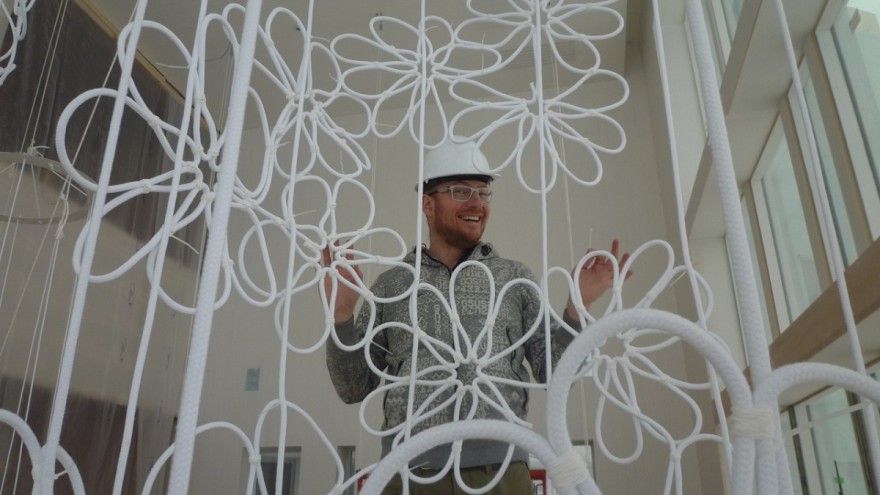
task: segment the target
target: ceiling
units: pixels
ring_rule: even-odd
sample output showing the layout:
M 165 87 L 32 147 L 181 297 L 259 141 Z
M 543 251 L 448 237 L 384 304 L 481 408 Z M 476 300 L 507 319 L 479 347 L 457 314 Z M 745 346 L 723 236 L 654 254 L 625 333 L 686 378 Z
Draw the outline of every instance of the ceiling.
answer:
M 354 33 L 370 37 L 370 22 L 378 16 L 397 18 L 410 25 L 417 25 L 421 9 L 421 2 L 396 0 L 322 0 L 314 5 L 312 15 L 313 37 L 329 42 L 344 33 Z M 626 68 L 627 48 L 639 42 L 643 0 L 619 0 L 610 6 L 626 19 L 625 32 L 608 40 L 596 40 L 595 44 L 601 55 L 602 68 L 623 74 Z M 213 112 L 224 106 L 228 95 L 232 59 L 230 47 L 221 28 L 208 29 L 205 54 L 206 63 L 206 95 Z M 200 1 L 150 0 L 147 6 L 146 18 L 164 25 L 179 37 L 184 46 L 192 47 Z M 165 36 L 152 29 L 141 34 L 140 49 L 178 90 L 183 92 L 187 78 L 186 63 Z M 290 17 L 279 16 L 273 25 L 271 39 L 293 73 L 297 71 L 301 52 L 301 36 Z M 434 1 L 426 2 L 426 15 L 445 18 L 453 28 L 472 16 L 465 1 Z M 580 33 L 608 33 L 618 23 L 613 15 L 588 13 L 568 18 L 570 26 Z M 115 26 L 124 26 L 133 14 L 136 0 L 92 0 Z M 589 67 L 594 58 L 581 42 L 563 41 L 556 46 L 562 58 L 579 67 Z M 388 21 L 376 25 L 384 41 L 396 47 L 407 48 L 413 45 L 412 34 Z M 309 2 L 305 0 L 268 0 L 263 2 L 264 19 L 271 12 L 283 7 L 293 12 L 307 25 Z M 251 83 L 262 97 L 267 108 L 282 108 L 285 103 L 283 94 L 258 74 Z M 506 92 L 528 89 L 519 75 L 511 77 L 511 72 L 506 70 L 489 81 L 493 87 Z M 383 56 L 376 47 L 366 43 L 347 43 L 345 55 L 360 60 L 375 60 Z M 469 39 L 498 40 L 508 32 L 504 27 L 481 24 L 465 34 Z M 331 84 L 336 77 L 328 58 L 316 58 L 312 63 L 316 86 L 320 87 L 319 78 L 324 77 L 323 83 Z M 469 4 L 482 11 L 497 12 L 502 8 L 509 9 L 508 0 L 471 0 Z M 544 86 L 568 87 L 578 79 L 574 76 L 559 76 L 560 72 L 555 65 L 551 76 L 544 77 Z M 535 54 L 527 49 L 514 60 L 512 67 L 528 70 L 533 74 Z M 208 0 L 208 13 L 219 13 L 231 2 L 224 0 Z M 258 46 L 257 59 L 271 66 L 265 45 Z M 545 43 L 542 55 L 546 72 L 550 73 L 548 63 L 554 59 Z M 340 107 L 342 112 L 357 112 L 357 106 Z M 240 25 L 242 15 L 232 15 L 233 25 Z M 248 126 L 257 125 L 255 115 L 249 115 Z M 521 7 L 525 0 L 510 0 Z M 435 25 L 432 34 L 444 31 Z

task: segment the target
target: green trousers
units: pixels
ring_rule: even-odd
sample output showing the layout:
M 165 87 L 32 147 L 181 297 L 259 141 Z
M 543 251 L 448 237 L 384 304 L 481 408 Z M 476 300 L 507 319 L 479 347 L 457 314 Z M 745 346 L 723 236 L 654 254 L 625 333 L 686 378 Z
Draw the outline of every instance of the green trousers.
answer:
M 527 464 L 523 462 L 516 462 L 510 464 L 499 482 L 487 495 L 535 495 Z M 462 495 L 466 493 L 457 485 L 452 468 L 449 473 L 437 482 L 427 485 L 409 482 L 409 495 Z M 461 470 L 462 479 L 469 486 L 473 488 L 479 488 L 487 485 L 497 474 L 496 466 L 484 466 L 482 467 L 465 468 Z M 403 486 L 400 476 L 395 476 L 383 490 L 382 495 L 403 495 Z M 412 474 L 422 477 L 427 477 L 437 473 L 437 470 L 415 469 Z

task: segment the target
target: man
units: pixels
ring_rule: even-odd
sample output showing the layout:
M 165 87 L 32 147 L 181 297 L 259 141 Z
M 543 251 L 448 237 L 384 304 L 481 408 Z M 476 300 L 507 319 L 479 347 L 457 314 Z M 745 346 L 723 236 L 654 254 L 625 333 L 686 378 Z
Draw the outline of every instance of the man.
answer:
M 403 384 L 385 391 L 383 429 L 394 433 L 383 438 L 383 456 L 389 452 L 395 437 L 401 435 L 409 410 L 415 412 L 411 434 L 458 419 L 526 419 L 528 400 L 527 388 L 510 383 L 528 383 L 527 361 L 536 380 L 546 382 L 546 346 L 538 292 L 524 283 L 516 283 L 500 298 L 500 290 L 515 279 L 535 280 L 530 270 L 522 263 L 500 257 L 492 245 L 481 241 L 491 210 L 491 177 L 486 159 L 473 143 L 458 144 L 448 141 L 426 155 L 422 207 L 427 222 L 430 242 L 420 259 L 420 281 L 434 286 L 446 301 L 427 290 L 418 292 L 418 328 L 434 339 L 421 344 L 417 351 L 416 370 L 420 384 L 415 387 L 412 408 L 408 409 L 409 385 Z M 360 295 L 340 283 L 334 309 L 337 336 L 345 345 L 354 345 L 377 326 L 390 322 L 410 326 L 410 296 L 376 306 L 374 315 L 369 304 L 364 304 L 356 321 L 352 318 Z M 369 368 L 363 350 L 344 352 L 331 341 L 327 347 L 327 366 L 338 395 L 347 403 L 359 403 L 380 385 L 380 377 Z M 410 328 L 392 324 L 375 334 L 368 351 L 375 368 L 396 377 L 410 377 L 413 365 L 413 340 Z M 509 445 L 494 441 L 467 440 L 459 452 L 462 480 L 475 489 L 488 485 L 508 454 Z M 613 267 L 609 260 L 598 258 L 584 267 L 577 277 L 584 306 L 588 308 L 613 284 Z M 533 494 L 527 463 L 528 453 L 516 448 L 510 465 L 491 494 Z M 380 275 L 371 290 L 375 297 L 390 298 L 404 294 L 412 285 L 412 271 L 396 266 Z M 422 454 L 411 463 L 412 473 L 422 478 L 433 477 L 448 465 L 453 451 L 448 444 Z M 431 485 L 410 483 L 410 494 L 461 493 L 452 471 Z M 573 337 L 553 323 L 551 356 L 554 364 Z M 578 329 L 579 322 L 576 306 L 569 297 L 564 317 L 567 324 Z M 393 494 L 402 493 L 402 481 L 397 477 L 382 493 Z M 452 282 L 457 319 L 451 318 L 444 302 L 449 302 Z M 489 270 L 496 293 L 495 307 L 489 307 Z M 452 281 L 453 271 L 463 262 L 476 261 L 483 266 L 465 266 Z M 536 332 L 519 344 L 539 317 L 542 323 Z M 404 261 L 415 267 L 415 250 Z M 487 324 L 487 317 L 499 309 L 493 324 Z M 330 265 L 330 249 L 324 251 L 324 263 Z M 617 257 L 618 243 L 614 241 L 611 254 Z M 371 316 L 375 316 L 373 326 L 367 329 Z M 353 281 L 351 273 L 339 272 Z

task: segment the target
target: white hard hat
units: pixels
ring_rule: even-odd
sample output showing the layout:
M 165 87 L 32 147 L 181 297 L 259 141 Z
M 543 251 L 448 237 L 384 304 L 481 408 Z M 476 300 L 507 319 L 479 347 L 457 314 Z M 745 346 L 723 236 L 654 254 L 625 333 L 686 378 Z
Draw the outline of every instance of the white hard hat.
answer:
M 487 159 L 473 141 L 459 142 L 448 140 L 438 147 L 428 152 L 425 157 L 424 168 L 424 176 L 423 180 L 425 184 L 441 182 L 458 179 L 475 178 L 489 182 L 493 180 L 495 175 L 491 173 Z

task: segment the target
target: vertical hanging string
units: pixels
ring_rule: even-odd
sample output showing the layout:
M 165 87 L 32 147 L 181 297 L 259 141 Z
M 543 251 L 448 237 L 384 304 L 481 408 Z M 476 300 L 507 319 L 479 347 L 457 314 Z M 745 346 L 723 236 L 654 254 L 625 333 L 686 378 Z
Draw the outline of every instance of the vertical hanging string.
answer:
M 421 282 L 421 268 L 423 244 L 423 231 L 421 218 L 417 215 L 416 244 L 414 266 L 415 264 L 414 281 L 416 287 L 410 299 L 410 317 L 413 329 L 411 357 L 411 367 L 408 386 L 408 394 L 405 433 L 405 439 L 410 439 L 414 413 L 416 377 L 419 368 L 418 363 L 418 352 L 421 330 L 418 317 L 418 287 Z M 420 63 L 420 84 L 418 153 L 419 157 L 419 174 L 417 206 L 417 211 L 421 211 L 421 201 L 424 190 L 424 180 L 425 132 L 427 92 L 428 88 L 427 62 L 428 44 L 425 24 L 426 16 L 426 0 L 420 0 L 420 13 L 417 52 Z
M 0 3 L 0 15 L 6 23 L 3 27 L 4 35 L 9 37 L 9 44 L 4 44 L 4 51 L 0 51 L 0 62 L 5 62 L 5 65 L 0 65 L 0 86 L 4 83 L 7 77 L 16 69 L 15 58 L 19 44 L 25 37 L 27 30 L 28 12 L 33 6 L 34 2 L 25 0 L 12 0 L 12 12 L 10 13 L 5 1 Z M 8 30 L 9 34 L 5 34 Z
M 54 285 L 54 278 L 60 250 L 60 241 L 63 237 L 62 230 L 67 221 L 68 207 L 66 199 L 71 183 L 69 179 L 64 185 L 60 194 L 61 201 L 57 202 L 51 218 L 54 218 L 59 203 L 63 204 L 62 217 L 58 224 L 51 254 L 49 259 L 46 280 L 43 287 L 38 316 L 35 326 L 30 350 L 24 376 L 30 375 L 24 414 L 21 414 L 21 406 L 26 391 L 22 386 L 16 411 L 26 423 L 30 415 L 34 390 L 37 379 L 37 370 L 39 369 L 42 340 L 45 330 L 49 308 L 48 302 L 51 298 L 51 292 Z M 21 464 L 23 460 L 24 444 L 22 443 L 19 448 L 17 465 L 15 471 L 16 475 L 13 486 L 12 493 L 17 493 Z M 12 442 L 7 455 L 6 468 L 0 489 L 1 493 L 5 484 L 5 478 L 8 471 Z M 33 357 L 33 366 L 29 363 Z
M 565 174 L 562 181 L 566 208 L 565 207 L 566 220 L 569 227 L 566 231 L 568 239 L 569 255 L 569 267 L 575 267 L 575 249 L 573 239 L 573 229 L 572 208 L 569 187 L 570 178 Z M 580 416 L 582 424 L 582 429 L 584 437 L 585 449 L 588 445 L 587 441 L 589 437 L 589 424 L 587 416 L 588 407 L 586 397 L 586 380 L 579 380 L 578 387 L 582 412 Z M 559 77 L 559 63 L 554 55 L 553 63 L 554 85 L 557 97 L 561 92 Z M 562 154 L 561 163 L 568 163 L 565 142 L 564 138 L 561 142 Z M 588 247 L 592 248 L 591 238 Z
M 170 186 L 159 243 L 156 249 L 156 260 L 153 270 L 151 289 L 148 298 L 144 321 L 127 404 L 134 405 L 138 404 L 141 385 L 154 323 L 168 245 L 174 232 L 174 220 L 183 162 L 187 146 L 187 142 L 185 129 L 198 129 L 198 125 L 190 126 L 190 121 L 193 117 L 193 100 L 197 98 L 195 94 L 199 60 L 199 45 L 203 42 L 197 33 L 193 42 L 193 57 L 190 64 L 186 92 L 180 126 L 181 132 L 178 138 Z M 135 423 L 136 407 L 127 407 L 112 495 L 119 495 L 122 491 L 130 453 Z M 201 25 L 207 13 L 207 3 L 201 1 L 197 25 Z
M 39 101 L 37 105 L 37 99 L 31 102 L 31 109 L 25 127 L 26 132 L 19 151 L 23 152 L 30 146 L 34 145 L 34 137 L 41 121 L 41 117 L 49 82 L 49 78 L 55 61 L 58 46 L 60 42 L 60 35 L 66 19 L 66 11 L 69 4 L 69 0 L 62 0 L 58 13 L 55 20 L 49 42 L 49 52 L 43 62 L 40 75 L 37 84 L 37 90 L 40 94 Z M 30 131 L 32 122 L 35 122 L 30 145 L 27 144 L 27 131 Z
M 297 77 L 299 92 L 295 97 L 298 107 L 296 119 L 292 160 L 293 167 L 289 176 L 289 185 L 291 192 L 288 201 L 288 211 L 294 212 L 294 206 L 297 174 L 296 166 L 306 114 L 308 100 L 311 96 L 312 86 L 311 60 L 312 52 L 312 36 L 314 9 L 314 0 L 309 0 L 306 23 L 300 30 L 303 37 L 304 50 Z M 278 391 L 279 415 L 279 426 L 277 436 L 276 464 L 277 463 L 275 486 L 280 488 L 283 483 L 284 470 L 282 468 L 285 458 L 287 437 L 289 403 L 287 399 L 287 364 L 289 351 L 290 322 L 294 291 L 289 288 L 285 293 L 283 309 L 281 335 L 282 345 L 279 346 Z M 297 249 L 291 247 L 288 251 L 287 269 L 285 285 L 294 279 Z M 296 235 L 292 232 L 290 238 L 290 243 L 296 243 Z M 327 198 L 334 202 L 331 208 L 336 208 L 336 198 Z
M 370 197 L 375 197 L 377 160 L 378 156 L 378 137 L 376 133 L 371 133 L 372 141 L 370 183 L 369 192 L 370 190 Z M 355 459 L 365 444 L 364 440 L 365 428 L 359 428 L 356 446 L 356 452 Z M 382 83 L 382 71 L 377 70 L 376 75 L 375 94 L 379 94 Z M 367 265 L 364 275 L 367 280 L 372 281 L 372 263 Z M 368 241 L 367 252 L 373 254 L 373 238 L 376 236 L 369 236 Z M 381 55 L 380 47 L 376 46 L 376 59 L 378 62 Z M 418 212 L 415 219 L 421 223 Z M 382 31 L 381 24 L 379 30 Z
M 691 257 L 687 232 L 684 202 L 681 188 L 680 165 L 678 159 L 677 142 L 672 114 L 670 90 L 660 18 L 658 0 L 653 0 L 654 17 L 653 29 L 657 47 L 658 64 L 660 69 L 664 104 L 671 155 L 674 188 L 675 192 L 677 219 L 683 260 L 685 264 L 697 312 L 699 326 L 708 332 L 708 325 L 702 296 Z M 715 369 L 707 365 L 711 390 L 725 453 L 728 470 L 732 469 L 732 450 L 728 427 L 721 399 L 720 390 Z M 703 18 L 701 13 L 688 12 L 688 16 L 692 22 L 694 17 Z M 708 86 L 711 80 L 700 78 L 704 88 Z M 700 52 L 700 43 L 695 41 L 695 52 Z M 726 128 L 720 130 L 726 139 Z M 697 56 L 698 65 L 703 61 Z M 716 156 L 716 167 L 720 166 Z M 718 88 L 713 83 L 710 88 Z M 741 227 L 743 220 L 739 217 Z M 754 289 L 754 278 L 751 285 Z M 766 355 L 766 344 L 763 351 Z M 717 91 L 713 90 L 717 98 Z M 732 175 L 732 162 L 730 171 Z
M 378 142 L 378 136 L 372 132 L 372 149 L 371 154 L 370 185 L 369 187 L 370 197 L 375 197 L 376 177 Z M 377 70 L 375 81 L 375 94 L 379 94 L 382 82 L 382 71 Z M 369 236 L 368 241 L 367 252 L 372 254 L 373 242 L 374 236 Z M 367 280 L 371 280 L 372 264 L 368 264 L 365 273 Z M 381 52 L 378 46 L 375 49 L 377 62 L 381 56 Z M 380 22 L 379 32 L 383 30 Z M 417 214 L 417 219 L 419 218 Z
M 69 5 L 69 0 L 64 0 L 60 6 L 51 32 L 48 53 L 44 59 L 37 85 L 39 96 L 32 101 L 31 108 L 26 125 L 26 130 L 30 130 L 32 121 L 40 122 L 50 78 L 56 56 L 58 46 L 61 38 L 60 34 L 66 19 L 66 11 Z M 52 259 L 56 259 L 63 228 L 66 224 L 68 209 L 67 197 L 71 182 L 67 179 L 62 187 L 61 193 L 49 218 L 54 219 L 61 203 L 64 207 L 63 219 L 58 224 L 54 243 Z M 31 278 L 51 226 L 50 222 L 41 240 L 38 248 L 34 256 L 34 262 L 23 288 L 29 287 Z M 21 296 L 17 305 L 8 331 L 0 348 L 1 356 L 7 340 L 10 335 L 25 294 L 24 289 L 20 289 Z M 86 134 L 91 125 L 97 106 L 97 101 L 86 124 L 73 163 L 76 159 L 85 139 Z M 10 205 L 7 201 L 7 210 L 11 212 L 15 206 L 20 189 L 24 174 L 20 174 Z M 12 259 L 10 259 L 0 291 L 0 308 L 3 301 L 9 273 L 12 263 Z M 30 147 L 27 152 L 32 153 L 39 124 L 35 124 L 30 136 Z M 45 313 L 48 299 L 47 288 L 44 286 L 44 297 L 39 306 L 39 311 Z M 7 222 L 6 231 L 4 238 L 4 246 L 0 247 L 0 260 L 3 256 L 2 254 L 6 241 L 10 239 L 8 232 L 9 226 L 14 222 Z M 115 57 L 103 81 L 102 87 L 105 87 L 115 63 Z M 25 144 L 29 137 L 25 134 L 19 151 L 25 153 Z M 15 233 L 12 237 L 12 246 L 17 235 L 19 224 L 16 222 Z M 50 279 L 55 266 L 54 260 L 50 267 Z M 4 481 L 6 476 L 7 469 L 4 473 Z M 37 182 L 33 182 L 34 188 Z M 133 10 L 131 16 L 135 15 Z
M 95 254 L 100 221 L 94 221 L 89 224 L 82 258 L 81 271 L 76 283 L 74 302 L 67 330 L 59 371 L 59 375 L 47 437 L 47 441 L 43 452 L 44 457 L 40 465 L 42 472 L 35 474 L 35 491 L 42 489 L 43 495 L 49 495 L 53 492 L 54 478 L 54 469 L 69 391 L 79 334 L 82 323 L 91 270 Z M 120 82 L 115 99 L 108 140 L 105 146 L 101 170 L 92 210 L 94 216 L 99 216 L 104 207 L 119 135 L 119 131 L 126 99 L 131 83 L 131 76 L 141 29 L 135 29 L 124 52 Z M 142 25 L 146 8 L 145 3 L 138 5 L 135 21 L 138 25 Z M 57 142 L 62 136 L 59 132 L 56 136 L 56 146 L 65 145 Z
M 227 123 L 225 148 L 216 187 L 216 194 L 210 232 L 206 246 L 197 306 L 182 393 L 179 420 L 175 440 L 176 444 L 169 483 L 169 494 L 182 495 L 187 493 L 192 465 L 196 428 L 212 324 L 214 307 L 227 235 L 229 217 L 241 142 L 248 91 L 252 69 L 262 4 L 262 0 L 248 0 L 242 34 L 242 41 L 233 81 Z
M 29 415 L 39 358 L 39 351 L 41 344 L 52 278 L 57 257 L 59 243 L 57 237 L 54 243 L 47 274 L 48 281 L 44 284 L 38 309 L 39 313 L 31 337 L 30 347 L 28 351 L 15 413 L 19 415 L 26 421 Z M 44 231 L 37 248 L 34 252 L 34 258 L 25 281 L 20 287 L 20 297 L 14 309 L 3 343 L 0 347 L 0 355 L 2 355 L 8 339 L 12 333 L 29 287 L 51 228 L 51 223 Z M 24 450 L 24 445 L 22 442 L 19 446 L 12 493 L 16 493 L 20 474 Z M 14 447 L 14 442 L 9 442 L 2 480 L 0 484 L 1 493 L 6 482 L 6 476 L 10 473 L 9 464 L 12 459 L 11 453 Z M 61 202 L 56 202 L 51 219 L 57 212 Z M 21 410 L 23 402 L 26 402 L 24 414 Z M 31 375 L 30 384 L 26 378 Z
M 546 130 L 545 125 L 542 62 L 542 6 L 544 2 L 536 1 L 533 8 L 534 22 L 534 28 L 532 34 L 533 49 L 535 64 L 535 80 L 532 89 L 538 114 L 533 117 L 538 127 L 539 145 L 539 169 L 541 185 L 540 197 L 541 207 L 541 286 L 544 309 L 543 317 L 544 321 L 545 357 L 545 383 L 549 383 L 552 372 L 552 344 L 550 328 L 551 320 L 549 300 L 549 263 L 547 198 L 548 194 L 546 159 L 547 148 L 551 145 L 545 141 L 553 138 Z
M 37 95 L 32 102 L 19 150 L 20 154 L 32 150 L 37 130 L 41 121 L 42 110 L 57 50 L 68 4 L 68 0 L 63 0 L 60 6 L 53 25 L 46 54 L 37 83 Z M 0 242 L 0 260 L 3 260 L 7 245 L 14 246 L 20 224 L 15 222 L 14 233 L 10 235 L 13 221 L 8 221 L 4 228 L 3 238 Z M 24 175 L 23 171 L 19 176 L 12 193 L 7 197 L 5 211 L 12 212 L 18 203 L 19 194 Z M 0 291 L 0 309 L 3 305 L 9 275 L 13 262 L 13 258 L 10 254 Z M 34 121 L 38 122 L 31 132 L 31 123 Z M 14 164 L 10 166 L 10 171 L 15 169 Z M 27 144 L 30 137 L 30 145 Z
M 843 316 L 856 371 L 866 375 L 866 368 L 862 349 L 854 317 L 845 274 L 845 268 L 837 237 L 837 229 L 831 210 L 826 187 L 822 179 L 823 175 L 815 136 L 798 67 L 784 8 L 780 0 L 775 0 L 775 5 L 794 87 L 810 153 L 811 163 L 816 179 L 814 187 L 819 191 L 820 211 L 827 229 L 835 280 L 838 291 Z M 880 484 L 880 436 L 873 411 L 874 407 L 860 399 L 865 406 L 862 412 L 872 464 L 874 482 Z

